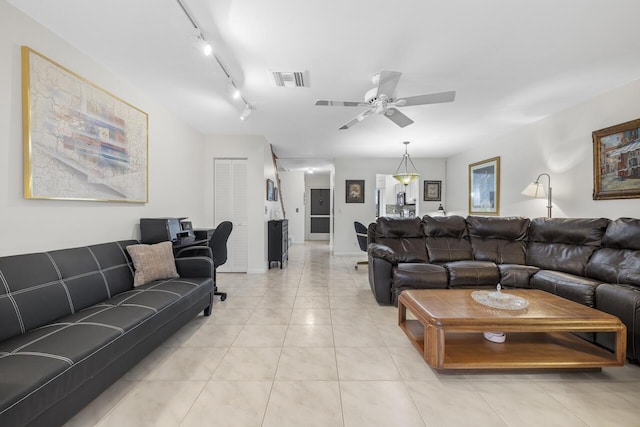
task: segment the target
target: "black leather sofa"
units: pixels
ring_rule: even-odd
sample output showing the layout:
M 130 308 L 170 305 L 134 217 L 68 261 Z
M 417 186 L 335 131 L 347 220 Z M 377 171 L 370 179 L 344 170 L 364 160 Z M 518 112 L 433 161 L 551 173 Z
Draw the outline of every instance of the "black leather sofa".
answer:
M 517 217 L 434 217 L 426 216 L 422 218 L 396 219 L 382 217 L 368 227 L 369 282 L 378 304 L 397 304 L 397 296 L 406 289 L 493 288 L 499 283 L 505 288 L 530 288 L 543 290 L 617 316 L 627 326 L 627 357 L 634 362 L 640 362 L 640 220 L 628 218 L 612 220 L 601 218 L 540 218 L 532 219 Z M 595 333 L 582 336 L 613 351 L 615 346 L 613 334 Z
M 53 426 L 62 424 L 103 391 L 174 332 L 202 311 L 207 315 L 211 314 L 213 293 L 211 259 L 196 257 L 175 260 L 179 278 L 153 281 L 138 287 L 133 287 L 133 264 L 125 248 L 138 241 L 120 241 L 103 244 L 34 254 L 0 257 L 0 426 L 19 426 L 28 425 Z

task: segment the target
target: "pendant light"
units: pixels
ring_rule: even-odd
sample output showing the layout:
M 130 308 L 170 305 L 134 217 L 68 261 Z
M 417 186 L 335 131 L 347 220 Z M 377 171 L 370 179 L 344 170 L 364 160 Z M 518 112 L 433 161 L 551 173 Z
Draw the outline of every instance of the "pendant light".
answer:
M 405 152 L 401 161 L 393 177 L 402 184 L 406 186 L 415 180 L 419 177 L 417 170 L 410 157 L 408 153 L 408 147 L 409 141 L 402 142 L 405 146 Z M 409 170 L 409 163 L 414 171 L 410 172 Z

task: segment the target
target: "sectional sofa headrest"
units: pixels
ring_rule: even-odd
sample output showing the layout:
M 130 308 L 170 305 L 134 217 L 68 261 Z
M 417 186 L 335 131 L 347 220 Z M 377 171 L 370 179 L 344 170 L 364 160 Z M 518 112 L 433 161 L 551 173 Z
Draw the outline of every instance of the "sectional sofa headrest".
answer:
M 397 218 L 381 217 L 377 219 L 376 233 L 380 237 L 423 237 L 420 219 L 416 218 Z
M 615 249 L 623 249 L 640 250 L 640 220 L 631 218 L 620 218 L 611 222 L 608 227 L 602 241 L 602 246 Z
M 518 217 L 490 217 L 468 216 L 466 220 L 467 222 L 469 234 L 472 237 L 487 239 L 522 240 L 526 240 L 530 221 L 528 218 Z
M 536 218 L 531 221 L 531 225 L 529 233 L 529 241 L 548 243 L 560 243 L 576 245 L 595 246 L 600 246 L 602 239 L 611 220 L 604 218 Z
M 465 219 L 461 216 L 433 217 L 425 215 L 422 220 L 422 225 L 424 230 L 424 234 L 428 237 L 443 237 L 462 238 L 467 236 L 467 229 Z

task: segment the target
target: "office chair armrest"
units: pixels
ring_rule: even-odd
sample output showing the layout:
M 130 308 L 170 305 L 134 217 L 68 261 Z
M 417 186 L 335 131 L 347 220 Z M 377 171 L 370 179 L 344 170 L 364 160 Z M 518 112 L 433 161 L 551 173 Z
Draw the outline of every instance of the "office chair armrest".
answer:
M 176 258 L 176 268 L 180 277 L 188 278 L 207 277 L 213 277 L 213 259 L 208 257 L 194 256 L 192 257 Z
M 376 258 L 380 258 L 385 260 L 393 265 L 398 265 L 398 258 L 394 251 L 389 247 L 385 245 L 378 243 L 373 243 L 368 246 L 368 253 L 370 257 Z
M 182 248 L 176 253 L 175 258 L 179 258 L 185 256 L 182 254 L 187 254 L 186 257 L 193 256 L 198 256 L 196 251 L 206 251 L 207 256 L 211 258 L 213 258 L 213 254 L 211 248 L 208 246 L 187 246 L 189 247 Z M 192 255 L 187 253 L 192 252 Z

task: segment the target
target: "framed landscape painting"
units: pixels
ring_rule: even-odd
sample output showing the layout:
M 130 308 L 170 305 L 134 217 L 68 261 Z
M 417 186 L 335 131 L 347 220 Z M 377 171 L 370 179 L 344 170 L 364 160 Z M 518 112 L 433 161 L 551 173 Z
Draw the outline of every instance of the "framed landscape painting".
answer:
M 148 203 L 148 115 L 144 112 L 26 46 L 22 46 L 23 143 L 24 157 L 24 197 L 28 199 L 52 199 Z
M 593 200 L 614 199 L 640 198 L 640 119 L 631 121 L 592 132 L 593 146 L 594 179 Z
M 500 157 L 495 157 L 478 162 L 469 165 L 469 214 L 490 215 L 499 215 L 500 183 Z

